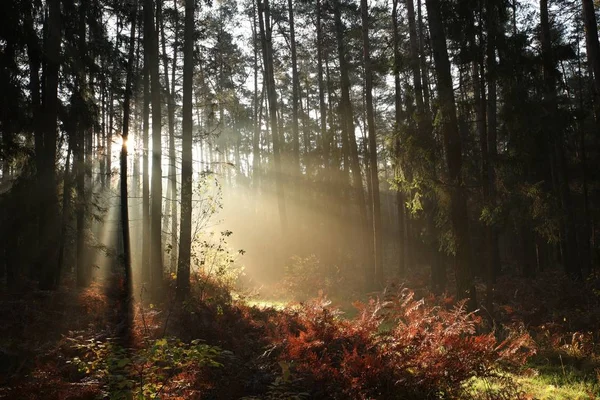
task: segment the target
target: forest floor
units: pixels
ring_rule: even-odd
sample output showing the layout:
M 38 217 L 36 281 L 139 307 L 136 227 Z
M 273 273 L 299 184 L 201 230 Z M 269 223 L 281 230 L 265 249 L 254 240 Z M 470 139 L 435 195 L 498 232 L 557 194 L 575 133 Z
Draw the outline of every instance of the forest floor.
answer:
M 268 299 L 232 300 L 228 288 L 210 284 L 182 304 L 170 299 L 172 288 L 160 303 L 136 302 L 128 345 L 119 340 L 118 283 L 96 283 L 83 290 L 68 285 L 53 293 L 32 290 L 0 296 L 0 399 L 141 399 L 152 398 L 205 399 L 371 398 L 392 399 L 446 398 L 469 399 L 600 399 L 600 343 L 597 330 L 600 313 L 598 296 L 552 273 L 533 282 L 504 279 L 497 284 L 494 333 L 487 334 L 486 319 L 459 311 L 451 298 L 417 300 L 419 293 L 403 289 L 398 296 L 382 295 L 382 301 L 368 300 L 353 305 L 342 297 L 332 304 L 323 296 L 312 302 L 289 304 Z M 413 355 L 389 359 L 387 353 L 396 348 L 417 348 Z M 336 309 L 346 310 L 346 314 L 337 314 Z

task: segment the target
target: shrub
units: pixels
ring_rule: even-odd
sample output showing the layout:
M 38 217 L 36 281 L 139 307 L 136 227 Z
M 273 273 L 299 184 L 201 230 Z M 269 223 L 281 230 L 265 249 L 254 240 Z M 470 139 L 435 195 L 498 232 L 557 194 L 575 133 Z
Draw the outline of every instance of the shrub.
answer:
M 314 398 L 438 398 L 458 395 L 462 392 L 466 381 L 474 377 L 483 378 L 496 376 L 499 368 L 520 366 L 536 351 L 528 334 L 520 330 L 510 333 L 505 340 L 499 342 L 493 333 L 478 334 L 483 322 L 476 314 L 466 312 L 463 301 L 450 308 L 442 304 L 429 304 L 423 300 L 415 300 L 413 291 L 405 289 L 386 296 L 384 301 L 375 299 L 366 304 L 356 303 L 359 313 L 353 320 L 339 319 L 337 310 L 328 308 L 329 302 L 322 296 L 303 305 L 300 310 L 288 311 L 287 316 L 272 333 L 279 360 L 289 364 L 291 372 L 304 379 Z M 384 329 L 388 324 L 392 328 Z

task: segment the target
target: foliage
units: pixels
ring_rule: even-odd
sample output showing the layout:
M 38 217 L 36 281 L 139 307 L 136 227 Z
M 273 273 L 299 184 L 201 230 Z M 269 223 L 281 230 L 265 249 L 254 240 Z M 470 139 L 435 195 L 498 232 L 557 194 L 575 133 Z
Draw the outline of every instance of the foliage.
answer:
M 153 341 L 140 349 L 126 348 L 121 346 L 114 340 L 101 341 L 93 339 L 82 341 L 73 338 L 74 347 L 80 351 L 81 355 L 68 361 L 77 367 L 80 372 L 93 375 L 105 381 L 108 395 L 110 399 L 149 398 L 159 398 L 160 393 L 173 377 L 182 372 L 203 367 L 219 367 L 223 365 L 216 360 L 222 351 L 218 347 L 206 345 L 199 340 L 194 340 L 188 344 L 176 338 L 162 338 Z
M 473 313 L 466 313 L 463 301 L 448 309 L 444 304 L 429 304 L 423 300 L 415 300 L 413 291 L 405 289 L 386 296 L 385 301 L 373 300 L 366 304 L 356 303 L 360 315 L 352 320 L 340 319 L 338 310 L 328 308 L 329 302 L 324 296 L 307 303 L 299 310 L 288 313 L 273 332 L 275 346 L 269 351 L 279 359 L 288 363 L 293 376 L 302 377 L 312 389 L 311 395 L 317 398 L 432 398 L 455 396 L 463 392 L 465 382 L 474 377 L 486 378 L 496 376 L 498 368 L 520 367 L 535 351 L 535 346 L 527 333 L 518 331 L 499 341 L 493 334 L 478 334 L 477 330 L 482 327 L 482 320 Z M 382 331 L 383 323 L 391 323 L 391 329 Z

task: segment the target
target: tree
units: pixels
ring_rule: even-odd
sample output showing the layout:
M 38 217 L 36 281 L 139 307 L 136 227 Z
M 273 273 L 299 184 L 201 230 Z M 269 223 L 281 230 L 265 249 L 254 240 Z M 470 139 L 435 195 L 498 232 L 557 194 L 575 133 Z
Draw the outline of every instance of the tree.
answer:
M 41 190 L 47 197 L 42 207 L 41 224 L 41 238 L 42 256 L 39 262 L 45 264 L 39 286 L 43 289 L 55 289 L 58 284 L 58 273 L 57 269 L 58 261 L 56 250 L 54 230 L 57 225 L 58 212 L 56 171 L 55 167 L 58 123 L 57 122 L 59 101 L 58 96 L 58 87 L 60 63 L 62 28 L 61 30 L 61 0 L 48 0 L 48 30 L 45 45 L 46 65 L 45 69 L 44 98 L 42 109 L 45 129 L 39 133 L 43 134 L 43 154 L 38 155 L 42 160 L 39 164 L 43 170 L 38 171 Z
M 598 28 L 593 0 L 582 0 L 583 15 L 583 19 L 585 30 L 585 35 L 588 63 L 593 74 L 596 112 L 597 125 L 600 127 L 600 47 L 598 35 Z
M 378 164 L 377 157 L 377 147 L 372 89 L 373 81 L 370 54 L 369 31 L 369 15 L 368 11 L 367 0 L 361 0 L 362 31 L 363 45 L 363 53 L 365 73 L 365 84 L 369 150 L 369 162 L 372 198 L 371 199 L 373 225 L 374 253 L 374 260 L 375 272 L 374 270 L 375 284 L 380 286 L 383 285 L 383 257 L 381 213 L 381 209 L 379 189 Z
M 181 184 L 181 216 L 178 266 L 177 271 L 177 295 L 181 300 L 189 294 L 192 232 L 192 181 L 193 177 L 192 156 L 192 136 L 193 126 L 192 103 L 192 89 L 194 62 L 193 57 L 195 0 L 186 0 L 185 5 L 184 36 L 183 63 L 184 61 L 183 91 L 182 140 L 182 161 Z
M 126 311 L 124 328 L 126 336 L 130 333 L 129 329 L 131 326 L 131 306 L 133 286 L 132 277 L 129 214 L 128 191 L 127 178 L 128 180 L 128 148 L 130 117 L 130 105 L 132 90 L 134 54 L 136 34 L 137 6 L 137 0 L 131 6 L 131 20 L 129 44 L 126 72 L 126 79 L 124 100 L 123 107 L 123 124 L 122 141 L 120 159 L 120 203 L 121 223 L 123 246 L 123 263 L 125 278 L 124 305 L 122 305 Z
M 288 0 L 288 9 L 290 33 L 290 47 L 292 63 L 292 109 L 293 113 L 292 120 L 292 156 L 292 167 L 295 173 L 300 173 L 300 162 L 299 157 L 300 151 L 299 140 L 298 107 L 300 84 L 298 74 L 295 31 L 294 22 L 294 14 L 292 0 Z
M 162 123 L 161 112 L 161 90 L 159 78 L 158 36 L 154 24 L 154 0 L 145 0 L 144 5 L 144 52 L 150 54 L 148 58 L 151 87 L 152 121 L 152 167 L 150 243 L 150 277 L 153 289 L 156 295 L 160 291 L 163 275 L 162 222 L 162 170 L 161 127 Z
M 273 153 L 275 182 L 279 213 L 281 225 L 284 232 L 287 230 L 287 215 L 284 191 L 284 184 L 282 174 L 281 148 L 279 128 L 277 118 L 277 96 L 276 92 L 273 65 L 272 29 L 270 15 L 270 8 L 268 0 L 257 0 L 259 20 L 259 26 L 263 56 L 264 78 L 266 85 L 267 98 L 269 106 L 270 124 L 273 147 Z

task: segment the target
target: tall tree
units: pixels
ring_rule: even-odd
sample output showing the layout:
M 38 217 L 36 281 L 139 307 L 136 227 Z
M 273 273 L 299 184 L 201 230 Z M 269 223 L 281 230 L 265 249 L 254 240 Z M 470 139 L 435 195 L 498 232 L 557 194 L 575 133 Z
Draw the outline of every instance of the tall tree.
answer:
M 154 23 L 154 0 L 144 0 L 144 30 L 145 34 L 144 41 L 144 51 L 149 53 L 148 61 L 151 85 L 152 123 L 152 173 L 151 196 L 150 253 L 150 277 L 155 294 L 159 291 L 163 276 L 162 221 L 162 168 L 161 129 L 162 125 L 161 98 L 161 86 L 159 78 L 158 36 Z
M 383 285 L 383 254 L 381 214 L 377 153 L 377 146 L 373 100 L 372 89 L 373 91 L 373 74 L 371 64 L 369 33 L 369 14 L 367 0 L 361 0 L 362 33 L 363 45 L 363 58 L 365 73 L 366 106 L 368 130 L 369 156 L 369 163 L 371 187 L 371 199 L 373 227 L 372 227 L 374 246 L 374 269 L 375 284 L 380 286 Z
M 395 139 L 394 143 L 395 169 L 395 173 L 398 180 L 400 178 L 401 168 L 400 164 L 402 152 L 401 146 L 400 131 L 403 117 L 402 108 L 402 93 L 400 73 L 402 67 L 402 63 L 400 51 L 400 39 L 398 21 L 398 6 L 399 0 L 393 0 L 392 19 L 393 44 L 394 60 L 394 65 L 393 69 L 394 81 L 394 99 L 395 113 L 394 130 Z M 406 211 L 404 195 L 401 189 L 398 189 L 396 194 L 399 234 L 399 239 L 398 272 L 403 276 L 406 267 L 405 260 L 405 253 L 407 250 L 407 241 L 405 225 Z
M 365 269 L 367 286 L 371 286 L 374 281 L 374 270 L 369 267 L 369 262 L 365 257 L 372 249 L 372 241 L 368 240 L 366 234 L 369 230 L 368 224 L 366 202 L 360 165 L 354 125 L 354 115 L 350 98 L 350 87 L 349 64 L 347 59 L 345 27 L 341 15 L 341 5 L 339 0 L 334 0 L 333 8 L 338 54 L 341 88 L 340 109 L 342 144 L 342 152 L 344 164 L 344 185 L 347 181 L 348 173 L 352 170 L 352 184 L 358 208 L 358 235 L 361 248 L 365 249 L 360 256 Z
M 177 274 L 177 295 L 181 300 L 189 294 L 192 231 L 192 181 L 193 177 L 192 156 L 192 134 L 193 128 L 192 87 L 194 63 L 193 57 L 194 45 L 194 24 L 195 0 L 185 0 L 185 6 L 183 62 L 183 83 L 182 148 L 181 196 L 181 216 L 178 265 Z
M 77 285 L 81 287 L 87 285 L 89 278 L 89 273 L 87 264 L 85 243 L 86 229 L 85 211 L 86 203 L 85 176 L 86 165 L 85 160 L 85 145 L 86 133 L 88 130 L 87 121 L 81 116 L 86 106 L 87 87 L 86 76 L 85 60 L 87 56 L 86 39 L 86 10 L 87 6 L 81 1 L 78 8 L 79 14 L 79 23 L 78 66 L 79 72 L 77 82 L 79 92 L 77 97 L 75 106 L 78 107 L 78 124 L 75 144 L 77 203 L 76 211 L 77 229 L 76 241 L 77 240 L 76 250 L 77 256 L 76 262 L 77 276 Z
M 595 107 L 597 123 L 598 127 L 600 127 L 600 47 L 598 33 L 598 25 L 596 19 L 595 9 L 593 0 L 582 0 L 583 12 L 583 18 L 585 30 L 585 34 L 588 63 L 593 74 L 595 101 Z
M 292 66 L 292 167 L 295 174 L 300 172 L 299 128 L 298 119 L 298 105 L 300 93 L 299 94 L 300 86 L 298 72 L 296 48 L 296 43 L 294 19 L 294 13 L 292 0 L 288 0 L 288 11 L 290 35 L 290 46 Z
M 128 195 L 128 149 L 131 101 L 133 74 L 135 42 L 136 38 L 137 0 L 131 6 L 131 20 L 129 44 L 126 71 L 126 75 L 125 92 L 123 104 L 123 120 L 122 141 L 120 159 L 120 202 L 121 223 L 123 247 L 123 264 L 125 276 L 125 304 L 121 305 L 126 309 L 125 324 L 126 334 L 129 334 L 130 322 L 132 316 L 130 314 L 130 306 L 132 291 L 131 247 L 130 242 L 129 212 Z
M 58 284 L 57 268 L 58 264 L 55 229 L 57 225 L 58 212 L 56 166 L 56 162 L 58 127 L 58 109 L 59 105 L 58 92 L 62 32 L 61 0 L 48 0 L 47 35 L 45 41 L 45 59 L 44 100 L 42 106 L 44 122 L 43 138 L 42 170 L 38 171 L 42 188 L 42 192 L 47 198 L 42 210 L 41 224 L 42 228 L 42 258 L 38 261 L 44 265 L 40 287 L 44 289 L 54 289 Z
M 275 83 L 273 63 L 272 29 L 270 13 L 270 6 L 268 0 L 257 0 L 259 20 L 259 26 L 263 56 L 264 76 L 264 80 L 266 84 L 267 98 L 269 106 L 270 124 L 273 147 L 273 159 L 276 191 L 281 225 L 284 232 L 287 231 L 287 215 L 284 191 L 284 184 L 282 172 L 280 133 L 277 116 L 277 97 Z

